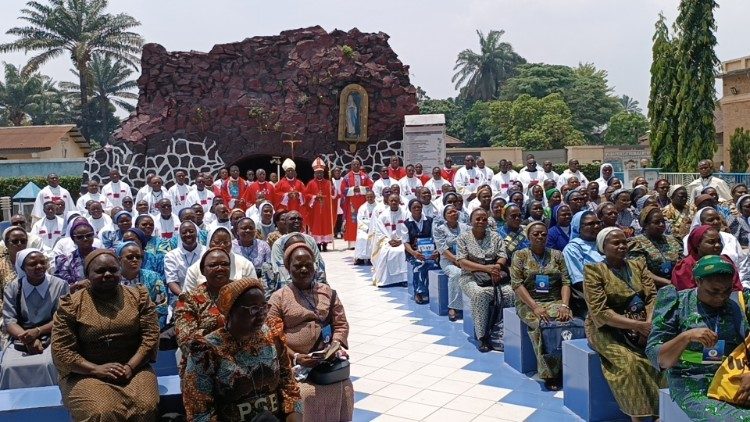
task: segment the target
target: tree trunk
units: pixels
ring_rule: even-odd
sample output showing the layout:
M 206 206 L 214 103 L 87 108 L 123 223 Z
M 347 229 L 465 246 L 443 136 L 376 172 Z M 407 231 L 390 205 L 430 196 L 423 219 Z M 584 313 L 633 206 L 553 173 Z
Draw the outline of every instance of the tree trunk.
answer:
M 87 109 L 89 84 L 87 76 L 87 65 L 85 61 L 78 61 L 76 66 L 79 76 L 80 100 L 81 124 L 80 124 L 82 135 L 88 139 L 91 135 L 86 128 L 89 116 L 88 115 L 88 107 Z

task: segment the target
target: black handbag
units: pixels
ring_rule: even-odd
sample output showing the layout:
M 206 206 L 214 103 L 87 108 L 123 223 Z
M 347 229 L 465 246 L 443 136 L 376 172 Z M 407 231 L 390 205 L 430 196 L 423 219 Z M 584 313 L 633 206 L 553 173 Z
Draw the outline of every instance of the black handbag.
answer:
M 350 378 L 350 361 L 336 357 L 329 361 L 324 361 L 315 367 L 308 373 L 307 380 L 308 382 L 319 385 L 327 385 L 337 383 L 346 380 Z M 337 296 L 337 292 L 332 290 L 331 302 L 328 317 L 326 321 L 327 325 L 331 325 L 333 321 L 333 308 L 335 304 Z M 322 336 L 322 332 L 316 344 L 324 344 Z
M 628 305 L 621 315 L 629 319 L 643 322 L 646 321 L 647 315 L 645 304 L 643 300 L 639 294 L 635 294 L 631 299 Z M 647 343 L 648 337 L 644 336 L 635 330 L 627 329 L 618 329 L 622 341 L 627 345 L 635 350 L 644 351 Z
M 583 320 L 576 318 L 572 318 L 571 320 L 563 322 L 555 320 L 547 322 L 541 321 L 539 327 L 542 339 L 542 346 L 545 354 L 558 356 L 562 356 L 562 342 L 568 340 L 578 339 L 586 337 Z

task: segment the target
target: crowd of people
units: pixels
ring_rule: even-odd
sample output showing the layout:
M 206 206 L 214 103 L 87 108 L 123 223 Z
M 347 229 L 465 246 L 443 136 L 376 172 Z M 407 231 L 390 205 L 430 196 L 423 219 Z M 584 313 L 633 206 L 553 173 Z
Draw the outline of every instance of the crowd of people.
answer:
M 454 166 L 450 158 L 427 173 L 420 163 L 403 165 L 395 155 L 371 175 L 354 159 L 347 170 L 328 168 L 321 158 L 312 162 L 314 178 L 306 184 L 296 178 L 296 163 L 286 159 L 282 179 L 270 182 L 261 168 L 242 177 L 237 165 L 221 170 L 215 182 L 211 174 L 199 173 L 190 185 L 186 171 L 176 171 L 169 190 L 158 175 L 149 174 L 144 188 L 133 190 L 114 169 L 104 187 L 91 179 L 77 202 L 52 173 L 37 198 L 29 223 L 23 215 L 14 215 L 0 245 L 3 351 L 0 363 L 0 389 L 59 385 L 65 405 L 75 420 L 154 418 L 159 396 L 152 364 L 158 350 L 177 350 L 185 411 L 190 420 L 250 420 L 261 416 L 285 420 L 352 420 L 354 394 L 348 370 L 348 325 L 343 303 L 327 277 L 323 257 L 334 238 L 342 238 L 353 251 L 355 265 L 372 267 L 372 283 L 379 287 L 412 285 L 416 304 L 429 303 L 428 272 L 439 269 L 448 276 L 448 320 L 455 321 L 471 312 L 479 351 L 503 350 L 503 308 L 513 307 L 527 327 L 536 354 L 539 376 L 550 391 L 562 388 L 562 357 L 544 343 L 543 332 L 553 322 L 582 325 L 591 347 L 601 356 L 602 370 L 622 411 L 635 420 L 659 416 L 658 389 L 669 382 L 673 398 L 691 417 L 702 418 L 709 407 L 718 420 L 750 418 L 750 373 L 733 380 L 739 392 L 734 400 L 719 401 L 706 395 L 721 358 L 706 365 L 700 357 L 711 351 L 725 356 L 745 342 L 749 326 L 746 299 L 750 300 L 750 260 L 747 249 L 750 230 L 750 196 L 745 185 L 728 186 L 705 159 L 698 166 L 700 177 L 684 187 L 660 178 L 652 187 L 640 176 L 627 188 L 608 162 L 601 165 L 599 178 L 588 181 L 574 158 L 560 175 L 548 160 L 540 167 L 530 154 L 520 172 L 504 159 L 495 174 L 481 157 L 465 156 L 464 166 Z

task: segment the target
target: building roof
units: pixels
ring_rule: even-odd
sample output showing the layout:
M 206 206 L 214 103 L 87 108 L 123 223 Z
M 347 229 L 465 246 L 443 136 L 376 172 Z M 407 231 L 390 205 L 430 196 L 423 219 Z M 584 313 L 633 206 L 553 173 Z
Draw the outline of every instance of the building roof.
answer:
M 7 152 L 26 153 L 46 151 L 57 145 L 62 139 L 67 137 L 80 146 L 84 153 L 88 153 L 92 150 L 90 144 L 81 134 L 76 125 L 71 124 L 67 125 L 28 126 L 8 127 L 0 127 L 0 151 Z
M 445 141 L 446 147 L 454 148 L 456 147 L 460 147 L 464 146 L 464 142 L 459 139 L 447 134 L 445 136 Z

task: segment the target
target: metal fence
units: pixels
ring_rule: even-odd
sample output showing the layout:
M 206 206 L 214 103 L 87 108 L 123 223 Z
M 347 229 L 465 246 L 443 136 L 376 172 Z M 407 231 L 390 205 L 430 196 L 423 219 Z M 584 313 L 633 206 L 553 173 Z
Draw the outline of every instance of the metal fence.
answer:
M 699 178 L 700 177 L 699 173 L 676 173 L 660 172 L 659 174 L 660 178 L 664 178 L 669 181 L 671 185 L 676 184 L 686 185 Z M 713 176 L 723 179 L 730 187 L 741 183 L 750 186 L 750 173 L 717 173 L 719 172 L 713 174 Z

